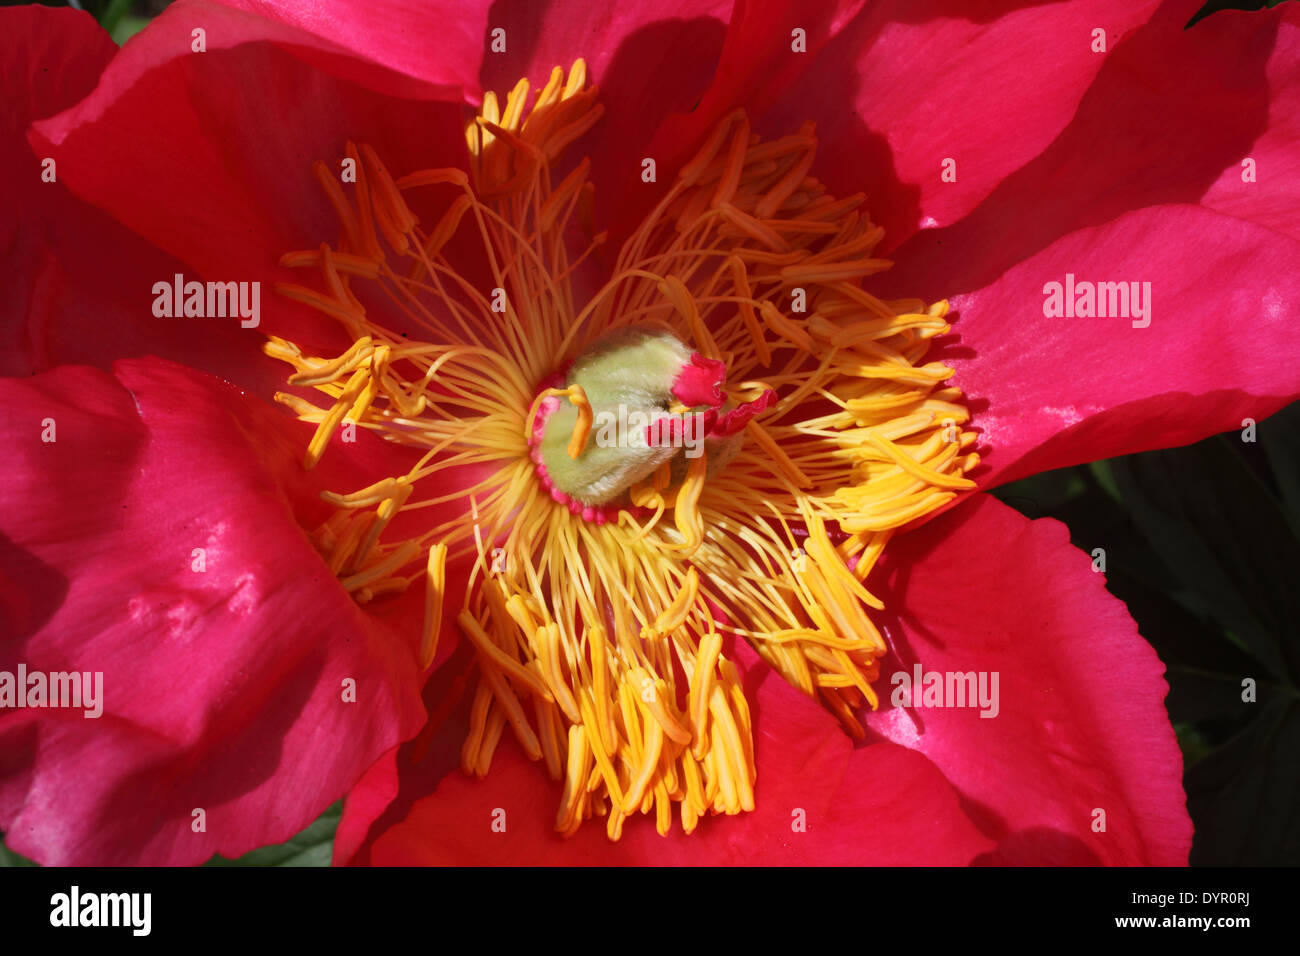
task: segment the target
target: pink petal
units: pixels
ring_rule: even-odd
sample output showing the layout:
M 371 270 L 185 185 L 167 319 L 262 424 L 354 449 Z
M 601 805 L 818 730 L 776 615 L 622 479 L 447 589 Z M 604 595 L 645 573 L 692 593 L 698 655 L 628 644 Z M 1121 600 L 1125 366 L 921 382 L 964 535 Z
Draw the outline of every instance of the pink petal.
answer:
M 887 625 L 895 653 L 881 667 L 890 683 L 881 688 L 882 708 L 868 719 L 870 728 L 884 738 L 927 755 L 961 794 L 964 807 L 1000 845 L 984 862 L 1038 864 L 1185 865 L 1193 833 L 1181 784 L 1182 760 L 1163 702 L 1167 689 L 1160 660 L 1140 635 L 1122 603 L 1109 595 L 1087 556 L 1070 547 L 1065 527 L 1051 520 L 1029 521 L 989 496 L 980 495 L 933 522 L 890 541 L 885 563 L 871 582 L 896 617 Z M 998 674 L 997 716 L 983 718 L 979 708 L 890 707 L 886 694 L 902 691 L 891 675 L 918 666 L 925 672 Z M 1097 810 L 1104 810 L 1104 831 L 1096 830 Z
M 1265 130 L 1245 151 L 1241 162 L 1228 166 L 1201 199 L 1202 205 L 1265 226 L 1295 239 L 1300 239 L 1300 168 L 1300 84 L 1296 79 L 1300 61 L 1300 9 L 1284 3 L 1276 12 L 1284 18 L 1279 22 L 1276 42 L 1264 68 L 1269 88 L 1267 124 Z M 1242 165 L 1247 159 L 1254 160 L 1254 182 L 1245 182 L 1246 169 Z M 1252 16 L 1246 13 L 1225 15 Z
M 328 320 L 273 293 L 273 281 L 313 282 L 300 271 L 277 267 L 282 253 L 336 242 L 340 225 L 311 170 L 316 159 L 337 170 L 348 140 L 372 143 L 396 175 L 431 166 L 464 165 L 460 91 L 415 80 L 354 56 L 329 42 L 279 22 L 198 0 L 170 7 L 114 59 L 94 94 L 72 109 L 39 124 L 31 137 L 37 151 L 57 158 L 61 178 L 78 195 L 103 208 L 154 245 L 186 264 L 187 277 L 218 281 L 262 281 L 262 332 L 270 331 L 315 347 L 343 350 L 348 344 Z M 207 29 L 208 52 L 190 53 L 191 29 Z M 137 292 L 142 306 L 150 302 L 146 288 Z
M 653 4 L 598 5 L 572 0 L 552 0 L 544 8 L 527 4 L 497 4 L 490 15 L 490 29 L 505 29 L 506 52 L 493 52 L 485 41 L 480 75 L 483 87 L 504 95 L 523 76 L 535 84 L 544 84 L 555 65 L 567 70 L 577 57 L 585 59 L 591 81 L 600 87 L 607 112 L 601 126 L 606 130 L 640 128 L 642 133 L 669 112 L 690 110 L 711 79 L 732 5 L 728 0 L 674 0 Z
M 758 116 L 767 110 L 782 92 L 805 75 L 815 76 L 822 51 L 831 39 L 851 21 L 863 0 L 837 0 L 810 5 L 791 0 L 736 0 L 712 80 L 697 102 L 681 107 L 656 126 L 644 125 L 635 138 L 639 155 L 656 159 L 658 183 L 650 187 L 630 178 L 615 196 L 613 237 L 619 241 L 635 227 L 669 187 L 679 167 L 688 161 L 718 124 L 739 106 Z M 806 53 L 792 52 L 792 30 L 805 30 Z M 679 57 L 674 49 L 674 69 L 691 69 L 688 57 Z
M 28 380 L 0 380 L 10 464 L 0 496 L 0 579 L 22 602 L 6 601 L 0 670 L 103 672 L 103 716 L 95 720 L 68 709 L 5 710 L 0 724 L 0 824 L 12 848 L 48 864 L 176 864 L 201 862 L 217 852 L 230 856 L 292 836 L 346 790 L 379 755 L 416 732 L 423 719 L 413 647 L 419 624 L 360 609 L 337 582 L 302 531 L 324 517 L 318 491 L 360 488 L 394 467 L 393 453 L 369 437 L 331 451 L 317 472 L 303 473 L 299 463 L 305 427 L 227 385 L 158 360 L 119 362 L 116 380 L 96 370 L 69 366 Z M 206 831 L 195 833 L 193 810 L 206 810 Z M 344 701 L 345 680 L 356 683 L 356 704 Z M 205 571 L 194 570 L 195 548 L 204 548 Z M 41 441 L 49 419 L 54 420 L 56 442 Z
M 365 843 L 367 830 L 386 810 L 398 795 L 398 771 L 397 764 L 399 748 L 394 748 L 379 759 L 361 778 L 347 795 L 342 816 L 336 830 L 333 846 L 332 865 L 345 865 L 354 859 Z
M 70 195 L 54 166 L 55 182 L 43 182 L 43 158 L 34 154 L 25 138 L 29 122 L 72 105 L 91 91 L 117 47 L 86 13 L 35 6 L 0 9 L 0 62 L 6 67 L 2 82 L 7 111 L 0 132 L 0 165 L 5 183 L 14 184 L 12 215 L 0 222 L 0 282 L 7 291 L 0 303 L 0 374 L 26 375 L 64 363 L 91 363 L 107 369 L 114 358 L 148 353 L 189 358 L 194 364 L 247 386 L 264 385 L 268 395 L 285 376 L 259 353 L 261 335 L 217 323 L 155 318 L 148 306 L 152 283 L 184 269 L 106 216 Z
M 16 143 L 32 120 L 51 115 L 81 99 L 93 89 L 100 73 L 117 51 L 111 39 L 86 12 L 28 6 L 0 8 L 0 21 L 5 25 L 0 40 L 5 56 L 0 62 L 0 80 L 6 93 L 6 111 L 0 115 L 0 133 L 7 143 Z M 0 157 L 8 175 L 21 170 L 25 178 L 29 170 L 30 157 L 18 155 L 7 149 Z M 17 198 L 23 198 L 29 191 L 16 191 Z
M 445 87 L 442 95 L 451 98 L 476 93 L 476 75 L 482 57 L 490 4 L 481 0 L 376 0 L 363 3 L 303 3 L 299 0 L 216 0 L 217 4 L 248 12 L 269 22 L 264 29 L 269 38 L 291 35 L 274 29 L 276 24 L 289 25 L 297 35 L 291 42 L 312 50 L 339 51 L 429 85 Z M 197 25 L 206 25 L 207 12 L 196 7 L 188 16 Z M 239 31 L 259 29 L 241 18 Z
M 972 211 L 1009 175 L 1039 154 L 1071 121 L 1077 106 L 1110 55 L 1092 52 L 1093 29 L 1104 29 L 1111 52 L 1148 18 L 1158 3 L 1093 0 L 1063 4 L 985 4 L 897 0 L 869 5 L 817 55 L 816 63 L 763 118 L 761 128 L 771 136 L 790 132 L 806 119 L 816 119 L 822 147 L 813 171 L 837 196 L 866 191 L 872 219 L 886 228 L 885 250 L 894 248 L 923 225 L 949 225 Z M 955 160 L 956 181 L 943 180 L 944 162 Z
M 1133 210 L 1168 204 L 1197 204 L 1225 174 L 1235 175 L 1240 187 L 1240 162 L 1269 130 L 1271 97 L 1286 80 L 1270 80 L 1268 64 L 1280 41 L 1285 14 L 1281 9 L 1257 14 L 1219 14 L 1186 31 L 1182 27 L 1198 6 L 1192 1 L 1165 3 L 1148 22 L 1108 50 L 1103 65 L 1064 130 L 1033 158 L 1011 171 L 983 201 L 960 220 L 919 232 L 893 253 L 898 266 L 882 278 L 882 289 L 901 295 L 937 298 L 975 290 L 991 283 L 1015 263 L 1025 261 L 1073 231 L 1105 224 Z M 1282 204 L 1268 222 L 1296 213 L 1290 189 L 1267 186 Z M 1287 75 L 1289 58 L 1271 68 L 1275 77 Z
M 944 351 L 975 413 L 984 459 L 975 477 L 986 487 L 1041 471 L 1143 450 L 1186 444 L 1223 431 L 1242 428 L 1244 418 L 1263 419 L 1300 395 L 1300 351 L 1293 333 L 1300 299 L 1300 244 L 1251 223 L 1195 207 L 1167 205 L 1130 213 L 1104 226 L 1079 230 L 1011 269 L 986 288 L 954 298 L 956 343 Z M 1150 282 L 1150 327 L 1134 327 L 1135 318 L 1045 318 L 1046 284 L 1065 283 L 1068 273 L 1078 282 Z

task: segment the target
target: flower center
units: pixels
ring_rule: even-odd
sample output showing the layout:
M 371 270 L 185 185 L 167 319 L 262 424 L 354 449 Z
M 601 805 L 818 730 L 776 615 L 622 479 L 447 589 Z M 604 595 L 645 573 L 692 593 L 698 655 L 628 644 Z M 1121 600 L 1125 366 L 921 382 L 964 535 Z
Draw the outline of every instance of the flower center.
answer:
M 720 123 L 621 251 L 609 280 L 583 305 L 574 304 L 573 271 L 605 238 L 589 235 L 583 252 L 569 256 L 592 192 L 586 159 L 552 177 L 565 147 L 595 124 L 601 111 L 579 60 L 566 77 L 557 67 L 530 107 L 528 82 L 520 80 L 502 108 L 491 93 L 467 129 L 470 175 L 456 169 L 420 170 L 394 180 L 372 148 L 347 146 L 358 175 L 346 191 L 323 162 L 316 173 L 342 224 L 341 242 L 284 256 L 283 264 L 319 269 L 325 291 L 283 283 L 278 291 L 339 321 L 353 344 L 336 357 L 316 357 L 273 337 L 265 350 L 295 367 L 289 383 L 326 397 L 321 405 L 293 393 L 276 396 L 315 428 L 303 464 L 312 467 L 329 444 L 357 427 L 420 452 L 411 469 L 353 493 L 324 495 L 337 510 L 312 536 L 328 566 L 361 602 L 423 582 L 427 605 L 417 653 L 431 664 L 448 599 L 479 671 L 461 767 L 481 777 L 506 732 L 562 786 L 555 828 L 566 834 L 598 815 L 614 839 L 632 814 L 653 812 L 659 832 L 669 831 L 675 807 L 686 832 L 708 813 L 735 814 L 754 806 L 754 737 L 735 659 L 736 642 L 747 642 L 790 683 L 822 701 L 856 737 L 864 734 L 855 711 L 878 702 L 872 686 L 886 645 L 868 612 L 884 606 L 863 584 L 893 533 L 974 486 L 964 475 L 977 461 L 960 391 L 943 385 L 952 370 L 925 359 L 932 338 L 947 332 L 946 303 L 880 300 L 862 282 L 890 264 L 872 255 L 883 234 L 861 210 L 863 196 L 833 199 L 809 173 L 817 145 L 811 126 L 775 141 L 760 141 L 739 111 Z M 452 565 L 471 569 L 463 597 L 445 593 Z M 393 316 L 419 332 L 397 334 L 375 317 Z
M 654 477 L 656 491 L 679 487 L 689 473 L 691 461 L 704 455 L 713 467 L 731 457 L 747 422 L 776 401 L 775 391 L 765 389 L 756 400 L 736 403 L 725 393 L 726 363 L 694 352 L 670 331 L 646 327 L 627 327 L 602 337 L 569 366 L 564 377 L 565 387 L 546 387 L 535 400 L 526 421 L 531 455 L 540 478 L 555 500 L 586 520 L 601 524 L 616 519 L 618 509 L 633 506 L 628 492 Z

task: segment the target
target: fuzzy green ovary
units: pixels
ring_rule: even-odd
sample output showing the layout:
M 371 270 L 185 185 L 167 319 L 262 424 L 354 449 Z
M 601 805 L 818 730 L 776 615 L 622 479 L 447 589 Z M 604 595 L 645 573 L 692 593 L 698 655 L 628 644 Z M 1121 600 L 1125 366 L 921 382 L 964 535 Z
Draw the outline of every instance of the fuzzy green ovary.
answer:
M 597 340 L 570 368 L 567 384 L 580 384 L 593 404 L 625 405 L 644 409 L 667 408 L 673 402 L 672 387 L 682 369 L 690 363 L 692 351 L 670 333 L 656 329 L 629 328 L 617 330 Z
M 545 466 L 554 485 L 577 501 L 595 506 L 610 503 L 632 486 L 650 477 L 659 466 L 679 455 L 682 449 L 668 444 L 661 447 L 647 446 L 646 430 L 634 414 L 640 412 L 647 424 L 666 417 L 673 400 L 672 387 L 681 371 L 690 361 L 691 351 L 672 335 L 659 329 L 620 329 L 596 341 L 571 367 L 565 385 L 581 385 L 592 407 L 595 421 L 584 451 L 574 460 L 566 452 L 579 418 L 578 408 L 566 401 L 548 418 L 540 447 Z M 620 420 L 620 405 L 624 410 L 624 422 L 631 419 L 622 435 L 615 430 Z M 610 434 L 622 443 L 601 445 L 601 433 Z M 602 427 L 607 420 L 615 425 Z
M 628 427 L 626 436 L 618 436 L 627 442 L 623 445 L 602 446 L 598 441 L 601 430 L 601 411 L 607 411 L 617 419 L 617 406 L 592 406 L 597 420 L 584 450 L 576 460 L 568 456 L 567 447 L 578 420 L 577 409 L 566 403 L 549 418 L 541 446 L 543 460 L 553 484 L 572 498 L 585 504 L 602 505 L 617 499 L 626 489 L 649 477 L 663 462 L 673 459 L 682 449 L 670 446 L 647 447 L 644 429 Z

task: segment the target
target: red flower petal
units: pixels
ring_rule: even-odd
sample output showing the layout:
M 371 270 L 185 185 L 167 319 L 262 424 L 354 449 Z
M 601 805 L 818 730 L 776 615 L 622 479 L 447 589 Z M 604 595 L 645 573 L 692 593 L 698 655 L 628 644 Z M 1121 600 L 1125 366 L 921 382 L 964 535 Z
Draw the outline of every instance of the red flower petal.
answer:
M 1036 156 L 1068 125 L 1082 97 L 1108 58 L 1092 51 L 1093 29 L 1105 29 L 1109 51 L 1148 18 L 1158 3 L 1106 0 L 1040 5 L 1020 2 L 980 5 L 948 1 L 919 4 L 913 0 L 871 3 L 817 55 L 816 65 L 763 117 L 762 128 L 771 135 L 782 135 L 809 118 L 816 119 L 822 145 L 814 171 L 837 196 L 866 191 L 871 218 L 886 229 L 884 252 L 898 245 L 923 225 L 950 225 L 971 211 L 1014 171 Z M 943 180 L 943 162 L 955 161 L 956 181 Z
M 1263 228 L 1197 207 L 1165 206 L 1130 213 L 1105 226 L 1080 230 L 1013 268 L 988 287 L 953 300 L 960 316 L 953 326 L 958 342 L 941 353 L 957 371 L 954 379 L 972 403 L 985 461 L 974 475 L 985 487 L 1045 470 L 1145 450 L 1189 443 L 1219 432 L 1241 428 L 1244 418 L 1262 419 L 1300 395 L 1300 355 L 1293 332 L 1298 317 L 1300 244 Z M 1065 283 L 1068 273 L 1078 282 L 1150 282 L 1150 327 L 1135 328 L 1130 317 L 1045 318 L 1046 284 Z
M 13 189 L 5 195 L 8 213 L 0 222 L 0 280 L 7 291 L 0 304 L 0 374 L 29 374 L 41 363 L 35 352 L 46 350 L 40 336 L 27 328 L 25 319 L 48 257 L 46 235 L 71 206 L 61 183 L 42 182 L 42 158 L 33 154 L 25 141 L 27 127 L 33 120 L 53 114 L 79 100 L 93 88 L 101 70 L 116 50 L 109 36 L 84 12 L 34 7 L 0 8 L 0 82 L 5 108 L 0 115 L 0 178 Z
M 348 799 L 340 832 L 344 837 L 335 861 L 345 862 L 366 831 L 370 836 L 354 860 L 379 864 L 644 865 L 963 864 L 992 848 L 958 806 L 950 788 L 927 761 L 906 749 L 886 743 L 855 749 L 824 710 L 779 679 L 744 645 L 737 651 L 754 714 L 758 773 L 755 811 L 732 817 L 706 817 L 690 837 L 682 833 L 677 818 L 667 839 L 657 834 L 651 816 L 627 820 L 620 842 L 609 842 L 601 819 L 593 818 L 567 841 L 552 831 L 560 787 L 547 779 L 543 767 L 526 759 L 512 740 L 502 742 L 486 780 L 469 779 L 453 766 L 461 728 L 447 727 L 427 765 L 412 766 L 407 747 L 372 768 Z M 492 829 L 496 810 L 505 811 L 505 833 Z
M 486 52 L 481 68 L 482 85 L 503 95 L 522 77 L 543 85 L 555 65 L 567 69 L 577 57 L 585 58 L 592 83 L 598 86 L 605 112 L 596 129 L 572 148 L 573 155 L 591 154 L 598 206 L 640 181 L 640 159 L 651 134 L 671 114 L 689 112 L 710 86 L 732 5 L 731 0 L 675 0 L 652 4 L 597 5 L 577 0 L 552 0 L 543 8 L 526 4 L 498 5 L 491 18 L 491 26 L 506 30 L 507 50 L 502 54 Z
M 1267 68 L 1280 37 L 1284 11 L 1216 15 L 1189 31 L 1182 28 L 1199 4 L 1177 0 L 1166 2 L 1150 21 L 1107 50 L 1103 65 L 1067 127 L 1037 156 L 1006 176 L 993 192 L 959 222 L 918 233 L 895 252 L 896 268 L 882 277 L 881 286 L 898 294 L 934 299 L 979 289 L 1073 231 L 1105 224 L 1133 210 L 1165 204 L 1197 204 L 1225 173 L 1235 174 L 1237 191 L 1268 191 L 1271 202 L 1280 204 L 1269 221 L 1296 214 L 1293 190 L 1275 180 L 1284 170 L 1269 170 L 1270 184 L 1240 182 L 1241 161 L 1268 129 L 1271 98 L 1293 67 L 1293 59 Z
M 554 66 L 568 67 L 578 56 L 585 59 L 593 82 L 599 85 L 608 110 L 605 122 L 640 123 L 643 138 L 648 117 L 665 115 L 665 111 L 689 110 L 712 74 L 732 5 L 731 0 L 669 0 L 653 4 L 595 5 L 577 0 L 551 0 L 544 7 L 527 4 L 498 4 L 489 17 L 489 28 L 505 30 L 506 52 L 495 52 L 485 43 L 481 71 L 482 87 L 505 93 L 522 77 L 544 84 Z
M 365 842 L 368 829 L 382 815 L 397 796 L 399 781 L 397 763 L 400 748 L 394 748 L 372 765 L 346 796 L 343 813 L 336 830 L 333 844 L 332 865 L 345 865 L 353 860 Z
M 444 87 L 439 98 L 458 99 L 465 93 L 475 94 L 477 74 L 482 55 L 490 5 L 486 0 L 372 0 L 362 3 L 305 4 L 298 0 L 214 0 L 218 4 L 245 11 L 272 22 L 285 24 L 309 38 L 306 42 L 296 36 L 290 43 L 324 51 L 341 51 L 429 85 Z M 196 5 L 187 15 L 194 25 L 206 26 L 206 13 Z M 267 38 L 285 36 L 271 27 L 265 30 Z
M 605 110 L 595 128 L 569 148 L 569 162 L 586 155 L 592 161 L 591 180 L 595 187 L 595 229 L 619 219 L 617 212 L 624 202 L 651 203 L 657 188 L 641 181 L 641 161 L 659 155 L 647 149 L 654 132 L 673 115 L 691 112 L 709 88 L 722 47 L 732 0 L 672 0 L 651 4 L 595 4 L 581 0 L 552 0 L 544 8 L 528 4 L 500 4 L 494 9 L 491 26 L 506 29 L 507 53 L 485 53 L 481 75 L 482 85 L 503 95 L 523 76 L 535 84 L 545 83 L 553 66 L 568 68 L 576 57 L 584 58 Z M 608 258 L 611 262 L 618 245 L 610 245 Z
M 423 720 L 410 627 L 399 633 L 357 606 L 329 572 L 301 528 L 320 517 L 319 489 L 351 490 L 373 479 L 357 463 L 392 466 L 392 454 L 368 436 L 327 456 L 319 472 L 303 473 L 299 463 L 305 426 L 221 383 L 158 360 L 119 362 L 116 380 L 96 370 L 67 367 L 28 380 L 0 380 L 9 468 L 0 495 L 0 568 L 6 599 L 0 670 L 103 672 L 103 716 L 94 720 L 68 709 L 4 710 L 0 724 L 0 824 L 12 848 L 48 864 L 197 863 L 217 852 L 230 856 L 292 836 L 342 793 L 378 756 L 416 731 Z M 344 702 L 343 681 L 355 680 L 357 703 Z M 195 808 L 206 811 L 206 832 L 192 830 Z M 195 548 L 204 548 L 204 571 L 195 570 Z M 57 440 L 41 440 L 49 418 Z
M 1108 594 L 1086 556 L 1070 547 L 1065 527 L 1050 520 L 1029 521 L 985 494 L 917 530 L 894 538 L 872 583 L 895 617 L 887 624 L 896 654 L 882 664 L 882 676 L 902 671 L 998 673 L 997 716 L 983 719 L 978 708 L 892 708 L 886 703 L 898 685 L 881 686 L 881 710 L 868 718 L 870 728 L 890 740 L 926 754 L 963 796 L 963 806 L 1000 845 L 984 862 L 1149 865 L 1185 865 L 1193 834 L 1181 783 L 1182 759 L 1162 701 L 1167 691 L 1161 661 L 1138 633 L 1123 604 Z M 1097 809 L 1105 811 L 1105 832 L 1093 832 Z
M 1239 163 L 1228 167 L 1200 200 L 1207 207 L 1263 225 L 1296 239 L 1300 239 L 1300 153 L 1300 82 L 1296 81 L 1297 65 L 1300 61 L 1300 9 L 1284 4 L 1277 11 L 1283 18 L 1278 27 L 1276 42 L 1265 67 L 1269 90 L 1267 127 L 1251 145 Z M 1246 170 L 1243 165 L 1247 159 L 1253 160 L 1254 182 L 1243 181 Z
M 117 47 L 86 13 L 35 6 L 0 9 L 0 61 L 6 68 L 2 79 L 6 109 L 0 132 L 0 168 L 4 181 L 13 185 L 14 214 L 0 222 L 0 283 L 6 290 L 0 308 L 0 374 L 27 375 L 61 364 L 91 363 L 107 368 L 114 358 L 148 353 L 176 357 L 245 385 L 266 385 L 270 394 L 272 362 L 259 355 L 260 335 L 217 323 L 154 318 L 149 306 L 152 283 L 184 269 L 102 213 L 71 196 L 60 177 L 61 168 L 53 166 L 54 182 L 44 181 L 42 159 L 30 149 L 25 133 L 30 122 L 68 107 L 89 93 Z M 283 382 L 283 373 L 276 367 L 273 380 Z
M 72 109 L 37 125 L 31 139 L 36 148 L 57 159 L 61 177 L 75 193 L 103 208 L 159 248 L 183 261 L 200 279 L 263 282 L 261 333 L 270 331 L 312 347 L 341 350 L 349 344 L 328 320 L 273 293 L 272 281 L 303 282 L 303 273 L 276 266 L 282 253 L 335 241 L 340 226 L 311 170 L 318 158 L 337 170 L 348 140 L 373 142 L 396 174 L 430 166 L 464 164 L 460 90 L 447 100 L 448 88 L 419 82 L 348 54 L 331 43 L 283 24 L 223 6 L 183 0 L 169 8 L 113 61 L 94 94 Z M 190 53 L 191 29 L 207 29 L 208 52 Z M 141 304 L 148 305 L 147 288 L 139 292 Z
M 5 53 L 0 62 L 0 83 L 4 84 L 6 109 L 0 116 L 0 133 L 6 144 L 18 142 L 32 121 L 55 113 L 77 102 L 93 89 L 103 69 L 113 57 L 117 47 L 87 12 L 30 6 L 0 8 L 0 48 Z M 31 158 L 6 149 L 0 156 L 7 177 L 17 174 L 25 178 L 31 171 Z M 16 190 L 15 197 L 21 199 L 29 196 L 35 190 Z
M 792 0 L 736 0 L 712 80 L 696 103 L 688 104 L 656 125 L 643 124 L 634 137 L 640 155 L 656 159 L 657 185 L 647 186 L 632 178 L 605 201 L 613 203 L 613 241 L 618 242 L 639 225 L 642 218 L 669 187 L 679 167 L 687 162 L 721 120 L 737 108 L 744 107 L 758 117 L 777 99 L 779 93 L 807 73 L 811 75 L 826 44 L 850 21 L 863 0 L 836 0 L 809 5 Z M 806 53 L 792 52 L 792 30 L 805 30 Z M 675 48 L 670 62 L 673 68 L 681 67 Z

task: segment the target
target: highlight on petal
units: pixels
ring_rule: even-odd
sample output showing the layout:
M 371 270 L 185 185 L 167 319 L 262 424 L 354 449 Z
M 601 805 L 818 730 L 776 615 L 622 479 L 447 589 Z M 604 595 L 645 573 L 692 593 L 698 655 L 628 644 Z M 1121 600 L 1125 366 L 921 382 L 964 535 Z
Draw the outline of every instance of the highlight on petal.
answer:
M 1183 761 L 1162 701 L 1167 692 L 1162 665 L 1121 602 L 1109 595 L 1087 556 L 1070 547 L 1065 527 L 1050 520 L 1029 521 L 988 495 L 980 495 L 917 530 L 894 538 L 877 577 L 871 579 L 889 608 L 893 653 L 882 668 L 881 709 L 866 719 L 871 732 L 928 756 L 960 794 L 963 806 L 999 848 L 978 862 L 1012 864 L 1186 865 L 1192 834 L 1181 781 Z M 945 706 L 914 706 L 930 674 L 962 681 L 972 692 L 963 707 L 954 693 Z M 977 707 L 970 703 L 981 687 L 988 691 Z
M 283 36 L 273 25 L 287 24 L 308 37 L 294 42 L 310 49 L 345 50 L 357 59 L 424 83 L 471 95 L 476 94 L 475 78 L 483 50 L 481 42 L 488 24 L 490 3 L 485 0 L 377 0 L 363 4 L 343 3 L 312 4 L 294 0 L 214 0 L 218 4 L 254 14 L 269 23 L 263 29 L 269 38 Z M 260 31 L 253 21 L 238 20 L 251 36 Z M 203 15 L 197 11 L 190 15 L 196 25 L 205 23 Z
M 366 477 L 365 459 L 389 454 L 369 439 L 354 456 L 340 451 L 338 470 L 307 477 L 298 462 L 302 426 L 227 385 L 157 359 L 119 362 L 115 378 L 93 369 L 69 366 L 25 380 L 0 380 L 9 466 L 0 496 L 0 578 L 16 582 L 25 602 L 14 606 L 0 645 L 0 671 L 93 674 L 99 717 L 74 708 L 7 708 L 0 717 L 0 824 L 12 849 L 48 864 L 189 864 L 288 839 L 343 793 L 376 758 L 417 731 L 423 720 L 410 620 L 388 623 L 358 607 L 333 577 L 302 528 L 325 509 L 317 497 L 321 481 L 344 484 Z

